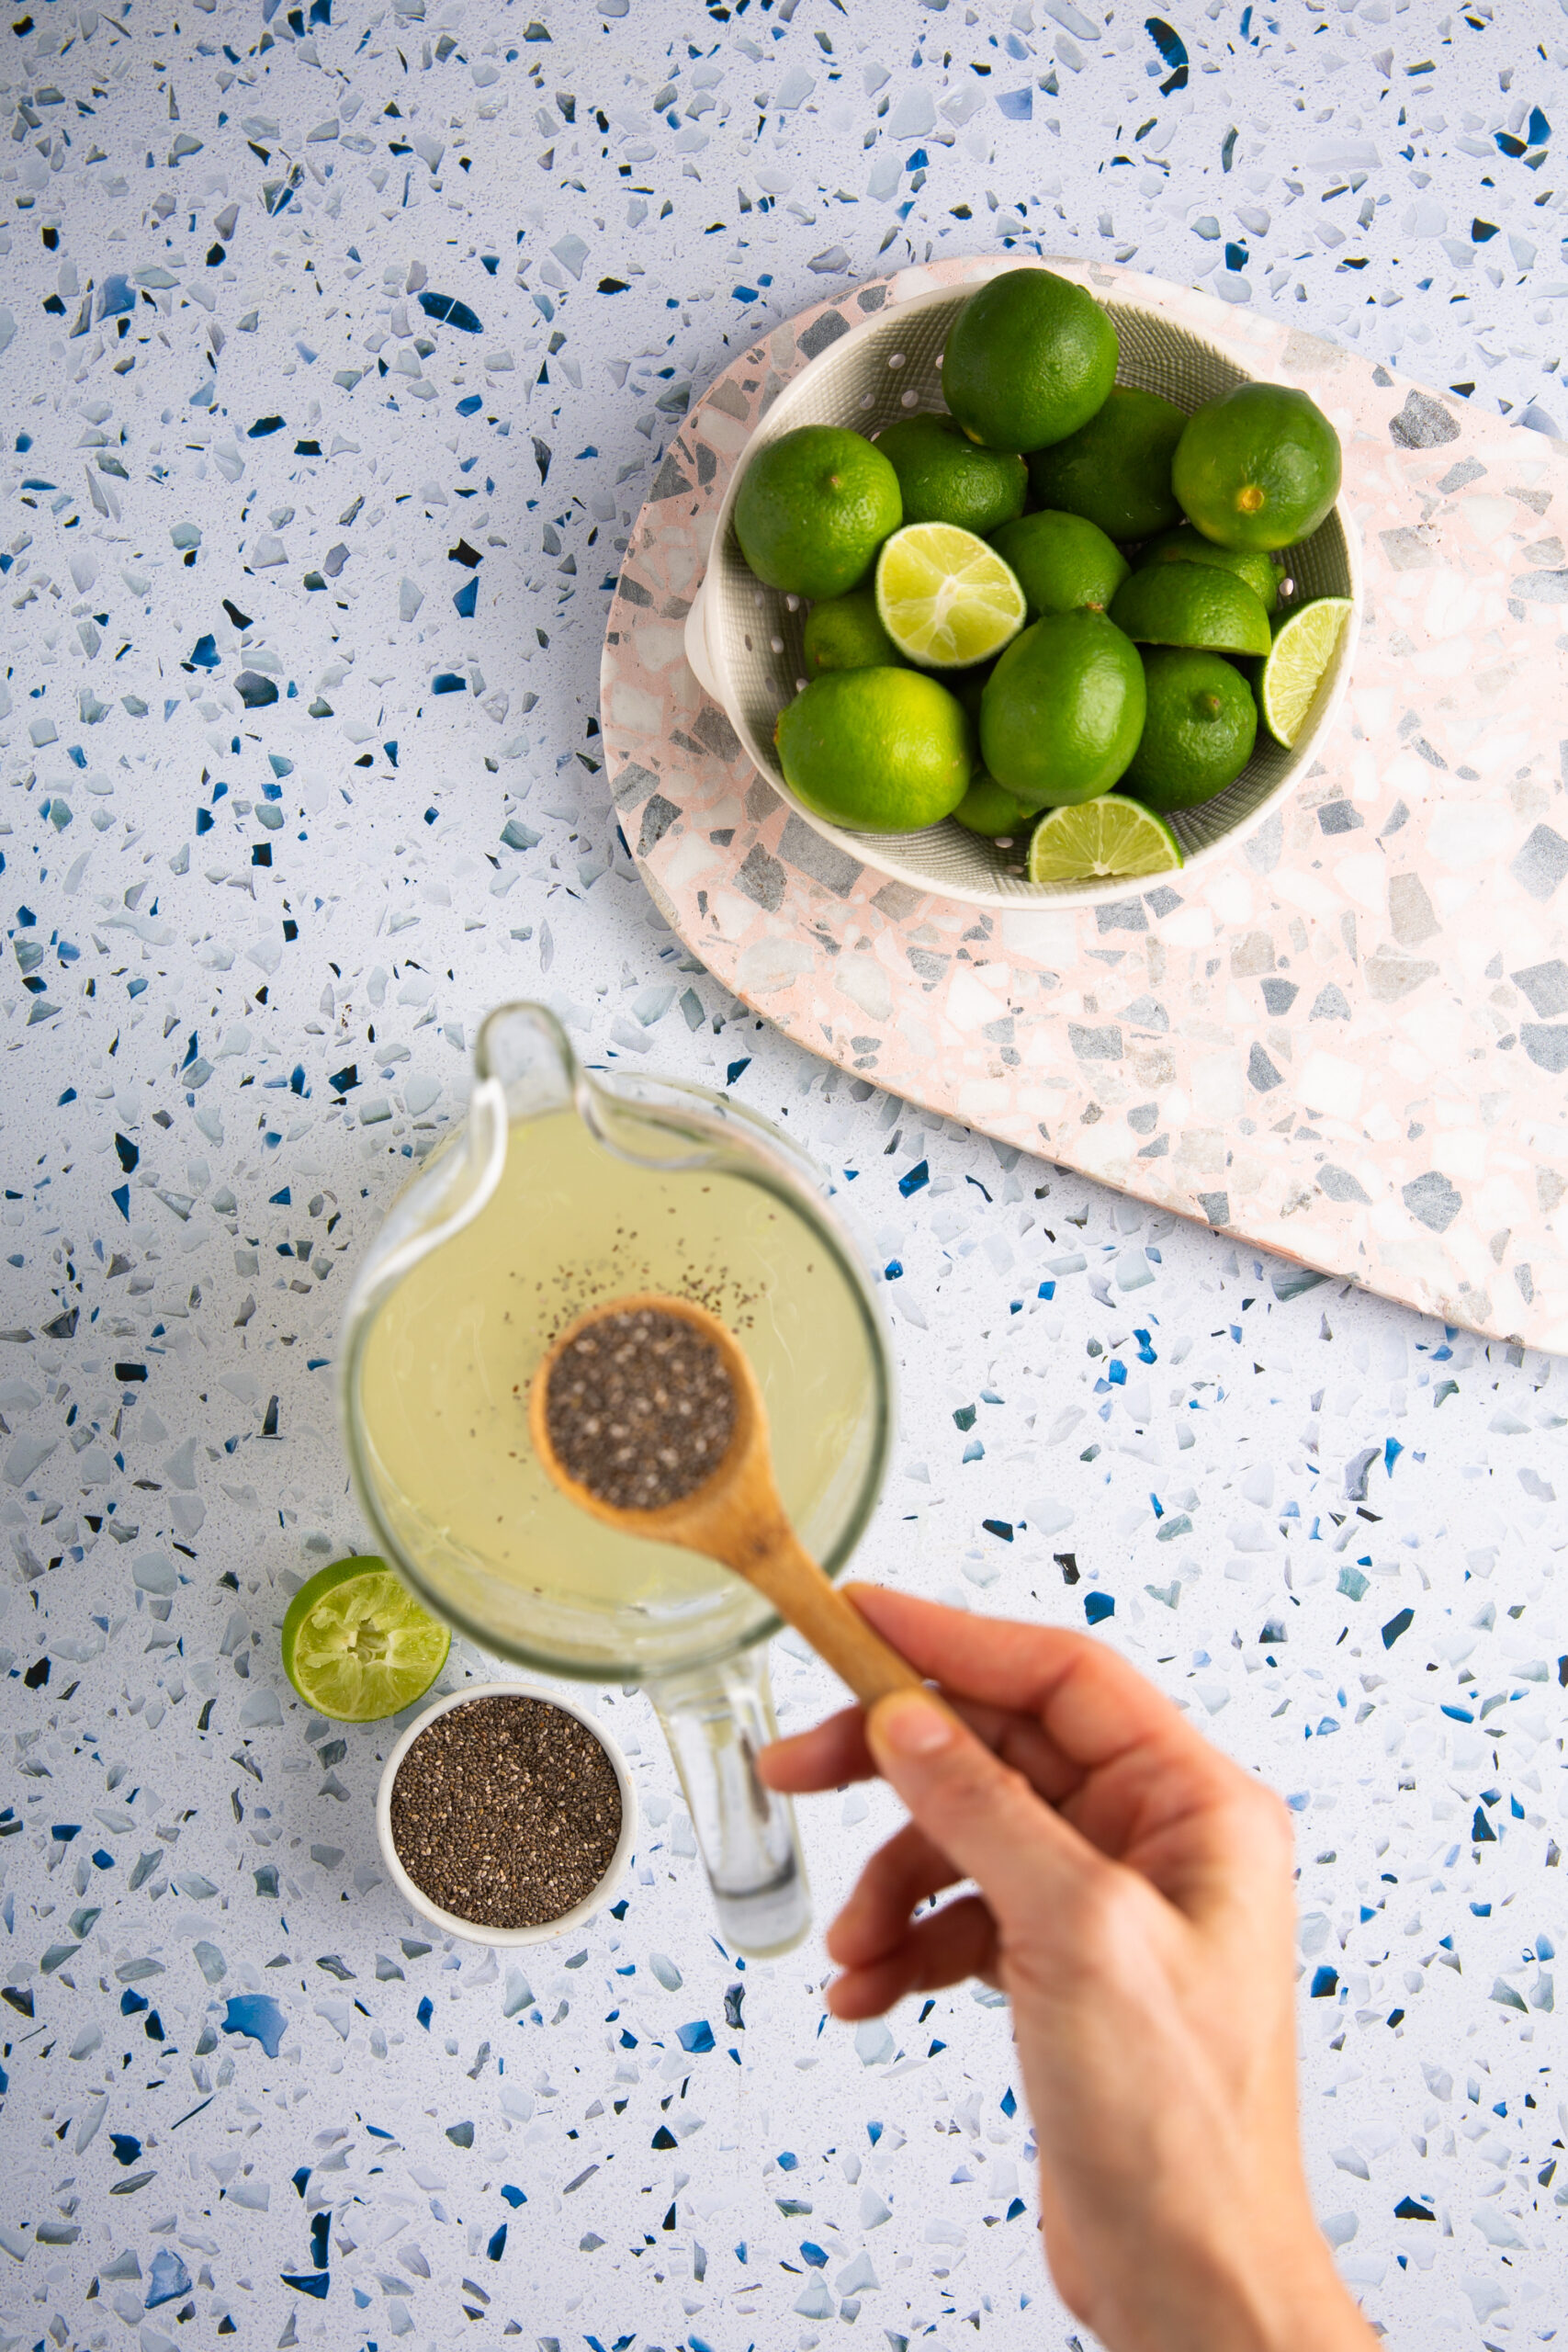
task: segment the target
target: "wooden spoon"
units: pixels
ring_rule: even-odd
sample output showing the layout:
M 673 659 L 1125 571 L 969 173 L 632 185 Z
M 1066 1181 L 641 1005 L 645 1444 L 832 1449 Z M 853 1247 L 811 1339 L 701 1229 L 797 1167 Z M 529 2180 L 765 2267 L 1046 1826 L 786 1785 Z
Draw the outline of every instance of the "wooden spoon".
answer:
M 925 1688 L 921 1679 L 870 1626 L 797 1541 L 778 1496 L 773 1474 L 763 1402 L 749 1360 L 722 1321 L 698 1305 L 672 1295 L 646 1292 L 601 1303 L 579 1317 L 558 1336 L 536 1370 L 527 1396 L 529 1429 L 538 1458 L 554 1483 L 579 1508 L 626 1534 L 682 1547 L 717 1561 L 747 1580 L 868 1705 L 894 1690 Z M 556 1453 L 548 1429 L 547 1395 L 555 1366 L 566 1349 L 596 1321 L 648 1310 L 684 1321 L 718 1352 L 735 1396 L 736 1420 L 727 1452 L 703 1483 L 677 1501 L 649 1509 L 618 1506 L 601 1498 L 570 1473 Z

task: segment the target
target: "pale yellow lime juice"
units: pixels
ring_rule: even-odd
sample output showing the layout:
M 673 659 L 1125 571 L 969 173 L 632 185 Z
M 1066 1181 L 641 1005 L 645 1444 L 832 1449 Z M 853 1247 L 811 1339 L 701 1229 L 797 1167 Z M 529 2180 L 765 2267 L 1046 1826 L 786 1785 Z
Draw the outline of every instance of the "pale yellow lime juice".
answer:
M 780 1493 L 805 1544 L 836 1568 L 858 1535 L 869 1466 L 884 1442 L 866 1295 L 824 1226 L 792 1204 L 789 1184 L 759 1181 L 751 1156 L 724 1150 L 682 1167 L 693 1140 L 623 1104 L 612 1130 L 629 1158 L 605 1145 L 570 1107 L 513 1123 L 498 1186 L 474 1220 L 412 1264 L 369 1315 L 359 1350 L 354 1404 L 367 1468 L 388 1531 L 430 1599 L 479 1638 L 520 1656 L 601 1679 L 657 1675 L 673 1664 L 721 1655 L 768 1622 L 753 1594 L 723 1568 L 682 1550 L 624 1537 L 574 1509 L 544 1476 L 529 1443 L 525 1399 L 534 1371 L 552 1338 L 590 1304 L 650 1289 L 700 1301 L 737 1333 L 762 1387 Z

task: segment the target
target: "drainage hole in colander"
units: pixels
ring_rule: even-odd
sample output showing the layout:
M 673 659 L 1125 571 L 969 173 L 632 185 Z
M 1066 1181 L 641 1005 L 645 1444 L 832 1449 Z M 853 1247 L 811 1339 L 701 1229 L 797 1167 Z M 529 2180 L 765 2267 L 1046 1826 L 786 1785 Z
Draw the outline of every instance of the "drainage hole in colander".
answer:
M 775 654 L 783 653 L 784 648 L 784 639 L 780 636 L 775 635 L 770 639 L 771 650 Z
M 889 356 L 886 365 L 892 369 L 901 368 L 906 363 L 906 355 L 900 352 Z
M 874 404 L 874 396 L 868 392 L 860 397 L 859 406 L 863 411 L 871 409 Z
M 913 389 L 901 394 L 900 405 L 908 410 L 918 405 L 919 394 Z

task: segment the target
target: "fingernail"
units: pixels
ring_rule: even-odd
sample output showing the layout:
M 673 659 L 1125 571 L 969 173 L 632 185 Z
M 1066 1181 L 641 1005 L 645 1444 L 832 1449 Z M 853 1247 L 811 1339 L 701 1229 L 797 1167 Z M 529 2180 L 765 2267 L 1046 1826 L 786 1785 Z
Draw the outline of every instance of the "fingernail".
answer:
M 947 1712 L 927 1694 L 915 1691 L 892 1693 L 875 1704 L 868 1720 L 868 1733 L 874 1747 L 883 1747 L 896 1756 L 912 1759 L 932 1757 L 949 1745 L 956 1728 Z

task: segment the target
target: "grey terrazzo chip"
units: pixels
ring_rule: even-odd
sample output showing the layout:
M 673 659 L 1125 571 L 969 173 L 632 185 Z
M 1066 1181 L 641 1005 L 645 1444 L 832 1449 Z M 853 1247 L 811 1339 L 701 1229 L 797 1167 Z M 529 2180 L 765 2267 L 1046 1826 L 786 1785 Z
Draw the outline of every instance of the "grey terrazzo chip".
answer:
M 1407 1182 L 1402 1189 L 1402 1197 L 1412 1216 L 1435 1232 L 1446 1231 L 1462 1206 L 1462 1195 L 1448 1178 L 1436 1171 L 1429 1171 Z
M 793 812 L 786 820 L 779 847 L 782 858 L 841 897 L 849 893 L 864 869 L 859 861 L 824 838 Z
M 1532 898 L 1544 902 L 1551 898 L 1568 870 L 1568 842 L 1551 826 L 1541 823 L 1535 826 L 1511 865 L 1512 873 Z
M 1416 448 L 1437 447 L 1459 437 L 1459 424 L 1440 401 L 1415 390 L 1408 394 L 1401 410 L 1389 424 L 1390 436 L 1403 447 Z
M 1568 1023 L 1559 1026 L 1525 1023 L 1519 1030 L 1520 1040 L 1529 1059 L 1539 1067 L 1557 1075 L 1568 1069 Z
M 1510 973 L 1513 984 L 1524 993 L 1536 1014 L 1544 1021 L 1568 1010 L 1568 962 L 1554 957 L 1551 961 Z

